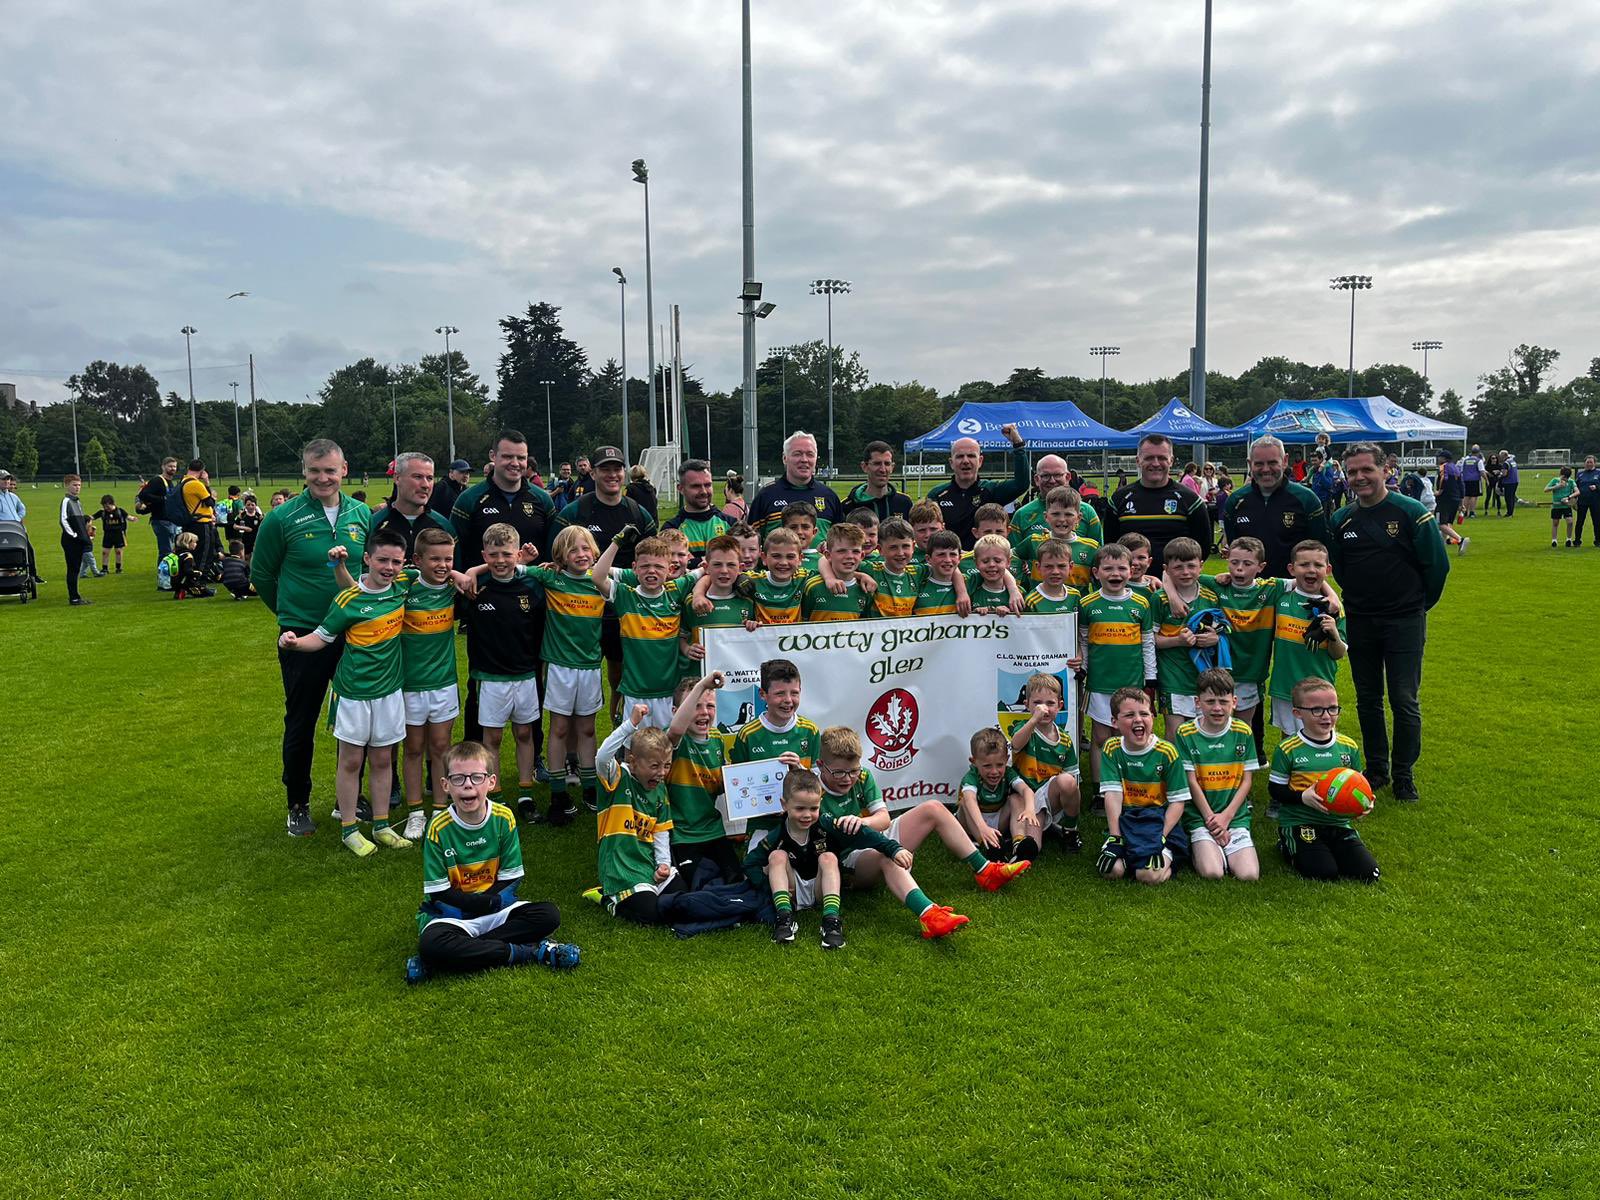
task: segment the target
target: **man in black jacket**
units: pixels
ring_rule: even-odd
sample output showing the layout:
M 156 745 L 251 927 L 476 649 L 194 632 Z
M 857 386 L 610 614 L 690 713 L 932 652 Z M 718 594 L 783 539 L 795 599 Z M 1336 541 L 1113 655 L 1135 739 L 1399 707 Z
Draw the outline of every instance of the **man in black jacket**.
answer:
M 1211 554 L 1214 543 L 1210 514 L 1202 498 L 1170 477 L 1174 459 L 1174 447 L 1167 435 L 1151 433 L 1142 437 L 1137 449 L 1137 462 L 1140 478 L 1120 488 L 1113 494 L 1105 524 L 1105 541 L 1112 542 L 1123 534 L 1135 532 L 1144 534 L 1151 543 L 1151 570 L 1158 573 L 1162 567 L 1165 546 L 1174 538 L 1188 536 L 1200 545 L 1203 559 Z

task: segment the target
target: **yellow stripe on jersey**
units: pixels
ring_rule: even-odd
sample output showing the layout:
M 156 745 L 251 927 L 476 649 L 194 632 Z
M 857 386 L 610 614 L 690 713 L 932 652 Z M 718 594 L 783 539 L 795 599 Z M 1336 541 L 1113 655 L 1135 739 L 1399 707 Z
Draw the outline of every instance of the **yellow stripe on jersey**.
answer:
M 1305 634 L 1310 622 L 1281 611 L 1276 614 L 1275 633 L 1276 639 L 1298 642 L 1303 642 Z
M 480 862 L 462 865 L 454 863 L 448 867 L 447 874 L 452 887 L 467 893 L 480 893 L 492 890 L 497 880 L 499 860 L 497 856 Z
M 678 614 L 671 617 L 660 617 L 634 613 L 620 614 L 619 623 L 621 637 L 638 640 L 664 640 L 676 638 L 680 633 L 681 618 Z
M 440 633 L 452 626 L 454 622 L 454 610 L 452 605 L 437 609 L 428 609 L 408 608 L 404 610 L 403 628 L 405 632 L 416 634 L 429 634 Z
M 1264 605 L 1253 609 L 1239 609 L 1223 606 L 1222 610 L 1235 633 L 1261 632 L 1273 628 L 1275 611 L 1271 606 Z
M 714 795 L 722 790 L 722 775 L 719 769 L 702 765 L 682 757 L 677 757 L 673 760 L 667 779 L 669 785 L 702 789 Z
M 1090 645 L 1136 646 L 1141 644 L 1143 632 L 1139 624 L 1132 622 L 1112 622 L 1090 621 L 1087 626 L 1087 639 Z
M 604 613 L 604 599 L 597 593 L 560 591 L 553 589 L 546 589 L 546 603 L 551 612 L 571 617 L 580 618 L 599 619 Z
M 1311 771 L 1296 769 L 1291 772 L 1289 786 L 1298 793 L 1318 782 L 1326 772 L 1326 769 Z M 1279 749 L 1287 756 L 1292 756 L 1295 750 L 1306 743 L 1301 735 L 1293 735 L 1280 742 Z M 1343 734 L 1336 733 L 1334 745 L 1354 750 L 1360 749 L 1355 740 Z
M 672 825 L 671 819 L 659 820 L 654 815 L 638 813 L 630 804 L 616 803 L 602 809 L 597 818 L 597 841 L 609 837 L 626 837 L 646 842 L 651 841 L 657 832 L 670 832 Z
M 403 624 L 403 610 L 397 608 L 392 612 L 381 617 L 356 623 L 345 632 L 347 644 L 362 647 L 374 646 L 396 638 L 400 634 Z
M 909 617 L 915 612 L 916 596 L 894 596 L 886 594 L 881 587 L 872 598 L 877 614 L 882 617 L 891 618 Z
M 835 622 L 857 620 L 861 614 L 853 612 L 822 610 L 817 610 L 811 614 L 810 621 L 814 623 Z
M 755 619 L 762 625 L 774 625 L 795 624 L 800 622 L 800 607 L 798 602 L 792 605 L 780 605 L 765 603 L 758 599 L 755 604 Z

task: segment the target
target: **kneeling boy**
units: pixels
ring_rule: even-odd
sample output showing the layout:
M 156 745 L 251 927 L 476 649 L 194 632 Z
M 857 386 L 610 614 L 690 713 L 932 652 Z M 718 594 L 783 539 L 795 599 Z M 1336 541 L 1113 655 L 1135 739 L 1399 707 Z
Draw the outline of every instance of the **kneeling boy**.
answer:
M 1318 678 L 1304 678 L 1295 684 L 1291 698 L 1301 732 L 1283 739 L 1274 750 L 1269 775 L 1269 790 L 1278 807 L 1278 845 L 1285 859 L 1304 878 L 1319 880 L 1351 879 L 1371 884 L 1381 876 L 1378 864 L 1353 826 L 1353 817 L 1327 812 L 1313 787 L 1326 772 L 1346 768 L 1362 772 L 1364 765 L 1362 750 L 1354 740 L 1337 732 L 1336 723 L 1340 709 L 1337 691 L 1331 683 Z
M 1013 732 L 1010 743 L 1017 771 L 1033 790 L 1048 831 L 1069 854 L 1081 851 L 1078 821 L 1080 807 L 1079 764 L 1071 729 L 1065 736 L 1056 721 L 1065 701 L 1062 681 L 1056 675 L 1040 672 L 1029 677 L 1024 686 L 1024 698 L 1031 716 Z M 1023 847 L 1023 859 L 1037 856 L 1038 844 Z
M 1175 853 L 1182 849 L 1181 832 L 1177 828 L 1190 791 L 1178 752 L 1172 744 L 1156 737 L 1153 710 L 1145 690 L 1130 687 L 1119 689 L 1109 700 L 1117 733 L 1104 744 L 1101 788 L 1109 834 L 1102 847 L 1097 866 L 1102 877 L 1122 879 L 1131 868 L 1137 881 L 1154 886 L 1170 880 Z
M 1259 862 L 1251 834 L 1251 794 L 1255 772 L 1259 767 L 1250 725 L 1235 717 L 1236 689 L 1230 672 L 1215 667 L 1199 674 L 1197 685 L 1198 717 L 1181 725 L 1176 742 L 1189 784 L 1189 800 L 1182 818 L 1197 875 L 1207 879 L 1221 879 L 1226 873 L 1247 882 L 1259 879 Z

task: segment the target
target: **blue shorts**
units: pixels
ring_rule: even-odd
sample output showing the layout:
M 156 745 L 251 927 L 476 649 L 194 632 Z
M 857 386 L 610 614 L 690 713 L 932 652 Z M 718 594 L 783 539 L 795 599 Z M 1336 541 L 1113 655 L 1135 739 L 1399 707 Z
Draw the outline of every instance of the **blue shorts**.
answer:
M 1163 848 L 1161 832 L 1164 819 L 1164 808 L 1123 808 L 1121 816 L 1120 827 L 1125 846 L 1124 856 L 1130 866 L 1140 866 Z M 1174 861 L 1187 858 L 1189 854 L 1188 837 L 1179 823 L 1166 838 L 1164 846 L 1172 853 Z

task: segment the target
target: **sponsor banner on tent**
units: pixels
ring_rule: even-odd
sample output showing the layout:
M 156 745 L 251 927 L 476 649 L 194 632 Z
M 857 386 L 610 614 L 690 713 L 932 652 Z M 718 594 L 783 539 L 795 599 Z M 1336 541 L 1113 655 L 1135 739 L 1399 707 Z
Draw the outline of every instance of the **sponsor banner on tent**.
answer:
M 718 693 L 717 729 L 729 736 L 765 711 L 758 687 L 761 663 L 777 657 L 795 662 L 803 679 L 800 713 L 822 728 L 840 724 L 857 730 L 863 745 L 863 766 L 873 771 L 892 810 L 907 808 L 930 798 L 955 804 L 958 784 L 968 767 L 970 736 L 981 727 L 999 725 L 1008 735 L 1029 717 L 1023 691 L 1027 677 L 1039 671 L 1060 677 L 1068 705 L 1057 721 L 1065 733 L 1077 729 L 1076 691 L 1067 660 L 1077 652 L 1076 615 L 996 618 L 957 616 L 825 623 L 705 630 L 707 671 L 723 671 L 726 683 Z

